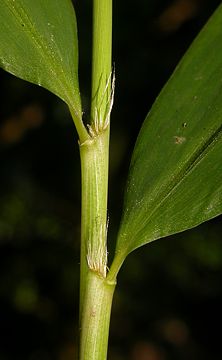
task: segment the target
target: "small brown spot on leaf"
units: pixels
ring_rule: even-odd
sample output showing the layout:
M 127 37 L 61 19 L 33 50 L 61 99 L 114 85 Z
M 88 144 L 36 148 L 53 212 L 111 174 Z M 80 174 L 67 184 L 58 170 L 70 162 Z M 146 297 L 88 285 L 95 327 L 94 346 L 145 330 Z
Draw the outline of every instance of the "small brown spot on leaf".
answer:
M 186 140 L 186 138 L 184 137 L 176 136 L 172 137 L 174 138 L 174 143 L 178 145 L 183 144 Z

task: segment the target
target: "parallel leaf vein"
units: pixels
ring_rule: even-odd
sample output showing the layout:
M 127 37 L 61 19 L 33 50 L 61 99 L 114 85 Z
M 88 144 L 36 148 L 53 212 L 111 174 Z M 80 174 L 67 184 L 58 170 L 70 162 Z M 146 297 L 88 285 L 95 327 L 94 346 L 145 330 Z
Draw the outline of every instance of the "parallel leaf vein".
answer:
M 36 49 L 45 63 L 48 63 L 48 67 L 54 74 L 53 82 L 57 82 L 59 86 L 62 91 L 66 96 L 68 101 L 68 105 L 73 107 L 72 99 L 70 99 L 70 95 L 67 91 L 68 83 L 67 85 L 66 77 L 64 73 L 63 66 L 59 67 L 52 53 L 49 49 L 47 44 L 44 38 L 40 36 L 39 32 L 36 29 L 32 22 L 29 18 L 28 14 L 25 9 L 21 4 L 16 3 L 16 1 L 3 0 L 5 4 L 13 14 L 14 19 L 20 24 L 25 24 L 27 31 L 24 30 L 24 32 L 30 41 L 30 37 L 34 44 Z M 78 110 L 74 107 L 76 117 L 80 118 Z M 61 72 L 64 78 L 61 80 Z
M 153 216 L 170 195 L 172 195 L 185 179 L 185 178 L 191 174 L 191 173 L 199 164 L 213 149 L 218 140 L 222 137 L 222 123 L 218 128 L 213 131 L 210 137 L 203 142 L 192 155 L 181 170 L 176 176 L 173 181 L 166 187 L 163 194 L 158 194 L 158 198 L 161 199 L 157 204 L 146 218 L 144 222 L 146 226 L 150 221 Z M 139 233 L 143 230 L 141 228 L 140 230 L 135 237 L 136 238 L 138 237 L 138 233 Z

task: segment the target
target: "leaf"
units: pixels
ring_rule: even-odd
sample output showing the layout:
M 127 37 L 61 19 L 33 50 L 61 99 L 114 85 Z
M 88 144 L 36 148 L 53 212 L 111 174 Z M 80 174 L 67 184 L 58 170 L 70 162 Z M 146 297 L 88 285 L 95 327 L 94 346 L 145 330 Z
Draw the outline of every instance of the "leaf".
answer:
M 72 4 L 70 0 L 0 0 L 0 67 L 13 74 L 25 80 L 42 86 L 54 93 L 66 102 L 73 110 L 76 117 L 81 118 L 81 106 L 78 82 L 77 67 L 78 69 L 78 49 L 77 30 L 75 14 Z
M 222 26 L 222 6 L 220 6 L 188 51 L 157 99 L 143 125 L 136 144 L 131 163 L 125 196 L 124 209 L 118 237 L 115 262 L 115 266 L 119 266 L 129 252 L 142 245 L 159 238 L 191 228 L 222 213 Z

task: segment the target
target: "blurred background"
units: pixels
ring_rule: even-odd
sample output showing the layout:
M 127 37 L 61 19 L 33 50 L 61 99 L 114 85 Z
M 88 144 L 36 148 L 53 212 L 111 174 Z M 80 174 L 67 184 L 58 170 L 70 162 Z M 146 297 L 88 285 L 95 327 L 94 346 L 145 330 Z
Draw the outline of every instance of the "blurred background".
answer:
M 78 324 L 79 258 L 80 220 L 80 166 L 76 132 L 65 104 L 47 91 L 0 71 L 0 167 L 0 360 L 77 360 Z M 116 360 L 209 360 L 222 360 L 221 330 L 222 276 L 222 218 L 219 217 L 190 231 L 157 241 L 136 251 L 128 257 L 119 275 L 113 308 L 110 334 L 109 359 Z M 220 2 L 216 0 L 156 0 L 114 1 L 113 58 L 116 71 L 116 88 L 111 130 L 109 218 L 109 252 L 112 257 L 121 211 L 124 187 L 132 149 L 142 123 L 155 98 L 196 35 Z M 89 108 L 91 57 L 91 0 L 74 1 L 78 22 L 80 46 L 80 77 L 81 89 L 86 121 Z

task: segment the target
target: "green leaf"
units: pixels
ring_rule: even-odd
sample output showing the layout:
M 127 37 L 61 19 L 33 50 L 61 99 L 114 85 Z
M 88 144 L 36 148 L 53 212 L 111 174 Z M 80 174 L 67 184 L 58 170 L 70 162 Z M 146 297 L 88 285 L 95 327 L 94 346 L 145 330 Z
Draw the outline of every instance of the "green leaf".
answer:
M 75 14 L 71 0 L 0 0 L 0 66 L 7 71 L 21 78 L 44 87 L 63 99 L 69 106 L 76 117 L 81 119 L 81 105 L 78 82 L 78 49 L 77 30 Z
M 128 253 L 140 246 L 153 240 L 191 228 L 222 213 L 222 25 L 222 6 L 220 6 L 188 51 L 153 106 L 144 123 L 138 138 L 132 158 L 125 197 L 124 210 L 119 233 L 114 267 L 118 268 Z

